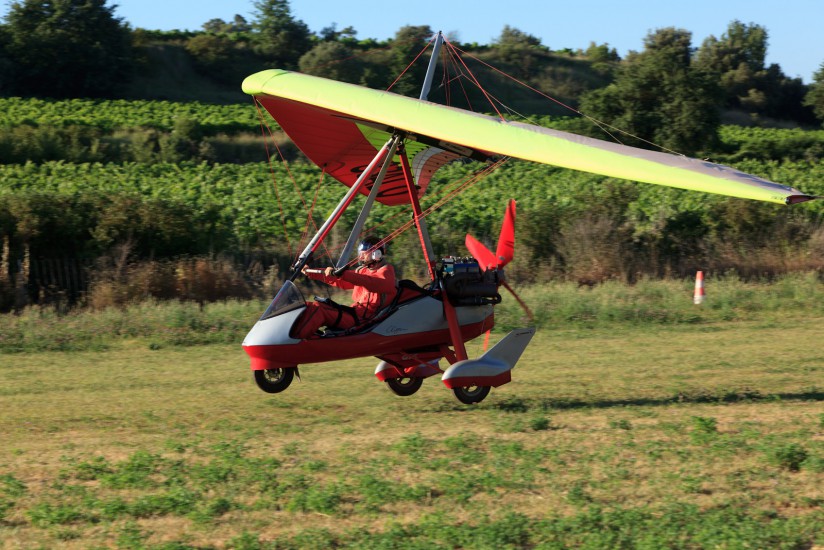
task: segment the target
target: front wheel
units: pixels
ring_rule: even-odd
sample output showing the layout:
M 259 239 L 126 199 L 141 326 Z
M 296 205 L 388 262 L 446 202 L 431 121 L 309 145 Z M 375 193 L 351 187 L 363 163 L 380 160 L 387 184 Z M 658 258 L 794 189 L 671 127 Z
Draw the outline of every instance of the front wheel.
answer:
M 453 392 L 458 400 L 465 404 L 473 404 L 478 403 L 485 399 L 489 393 L 490 389 L 490 386 L 470 386 L 466 387 L 457 387 L 453 388 Z
M 253 371 L 256 384 L 263 391 L 269 393 L 278 393 L 287 389 L 293 380 L 295 368 L 275 368 L 277 369 L 257 370 Z
M 407 396 L 412 395 L 418 391 L 421 387 L 423 382 L 423 378 L 388 378 L 385 382 L 391 391 L 397 395 L 402 396 Z

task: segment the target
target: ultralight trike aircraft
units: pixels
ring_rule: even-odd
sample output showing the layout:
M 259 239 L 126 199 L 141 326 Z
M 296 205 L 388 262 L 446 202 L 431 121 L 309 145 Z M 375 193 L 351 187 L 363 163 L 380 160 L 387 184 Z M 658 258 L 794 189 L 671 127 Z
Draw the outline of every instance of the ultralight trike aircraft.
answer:
M 494 327 L 494 306 L 501 301 L 499 286 L 507 286 L 502 269 L 514 256 L 515 202 L 508 203 L 495 253 L 467 234 L 466 243 L 470 256 L 435 258 L 420 202 L 435 172 L 449 162 L 463 158 L 485 161 L 511 157 L 630 180 L 789 205 L 815 198 L 788 187 L 721 165 L 668 153 L 640 149 L 427 102 L 443 36 L 437 33 L 420 100 L 285 70 L 268 70 L 249 76 L 241 86 L 270 114 L 301 151 L 324 172 L 350 188 L 295 261 L 292 274 L 242 343 L 260 389 L 277 394 L 290 386 L 299 365 L 370 356 L 380 360 L 374 374 L 398 395 L 413 395 L 426 377 L 437 375 L 462 403 L 481 402 L 491 389 L 511 381 L 511 371 L 536 331 L 533 327 L 514 330 L 475 360 L 468 358 L 465 343 Z M 359 194 L 366 197 L 334 269 L 345 269 L 375 201 L 391 206 L 411 207 L 411 224 L 416 228 L 430 281 L 422 287 L 409 280 L 401 281 L 393 301 L 373 318 L 347 330 L 331 330 L 300 340 L 294 337 L 293 326 L 307 305 L 294 281 Z M 440 368 L 441 359 L 449 364 L 445 371 Z

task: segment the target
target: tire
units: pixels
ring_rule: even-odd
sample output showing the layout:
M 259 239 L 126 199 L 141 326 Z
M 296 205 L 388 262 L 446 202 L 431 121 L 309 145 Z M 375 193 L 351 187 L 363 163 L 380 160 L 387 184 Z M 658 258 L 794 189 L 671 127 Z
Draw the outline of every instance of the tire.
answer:
M 417 392 L 421 387 L 423 382 L 423 378 L 390 378 L 385 381 L 390 390 L 398 396 L 410 396 Z
M 295 368 L 276 368 L 278 369 L 258 370 L 253 371 L 256 384 L 263 391 L 269 393 L 278 393 L 287 389 L 292 382 L 294 377 Z
M 460 387 L 452 388 L 456 398 L 463 403 L 468 405 L 478 403 L 487 397 L 490 391 L 490 386 L 471 386 L 467 387 Z

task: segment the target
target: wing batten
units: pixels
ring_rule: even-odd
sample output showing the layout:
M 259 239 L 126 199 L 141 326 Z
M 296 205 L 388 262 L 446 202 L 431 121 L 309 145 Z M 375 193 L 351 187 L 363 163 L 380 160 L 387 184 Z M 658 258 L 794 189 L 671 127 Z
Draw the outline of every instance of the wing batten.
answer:
M 485 158 L 496 154 L 629 180 L 784 204 L 800 202 L 814 198 L 795 189 L 724 166 L 677 155 L 645 150 L 527 124 L 503 121 L 489 116 L 340 82 L 282 70 L 269 70 L 247 77 L 242 86 L 246 93 L 256 96 L 301 149 L 318 147 L 312 129 L 298 124 L 286 128 L 279 118 L 290 114 L 268 108 L 279 100 L 287 100 L 294 105 L 301 105 L 354 126 L 357 122 L 363 125 L 398 129 L 409 133 L 422 143 L 435 146 L 442 142 L 442 148 L 454 155 L 478 155 Z M 357 144 L 358 152 L 368 141 Z M 308 155 L 316 164 L 318 155 Z M 332 175 L 349 185 L 348 180 Z M 347 160 L 349 168 L 355 165 Z M 326 134 L 325 139 L 335 138 Z

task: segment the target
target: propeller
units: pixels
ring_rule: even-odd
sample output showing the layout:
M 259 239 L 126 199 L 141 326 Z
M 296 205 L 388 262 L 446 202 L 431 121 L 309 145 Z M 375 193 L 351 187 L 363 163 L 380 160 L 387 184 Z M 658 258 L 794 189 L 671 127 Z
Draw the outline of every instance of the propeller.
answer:
M 532 312 L 514 290 L 509 286 L 503 275 L 502 268 L 512 261 L 514 256 L 515 234 L 514 226 L 516 214 L 516 202 L 512 198 L 507 205 L 495 253 L 490 250 L 482 243 L 470 235 L 466 235 L 465 244 L 470 253 L 479 263 L 482 268 L 486 270 L 494 269 L 499 270 L 498 282 L 510 292 L 525 312 L 531 324 L 534 319 Z
M 496 253 L 492 253 L 487 247 L 469 234 L 466 235 L 465 244 L 470 253 L 479 263 L 485 269 L 501 269 L 513 259 L 515 239 L 514 226 L 516 211 L 516 202 L 511 199 L 507 206 L 498 241 Z

